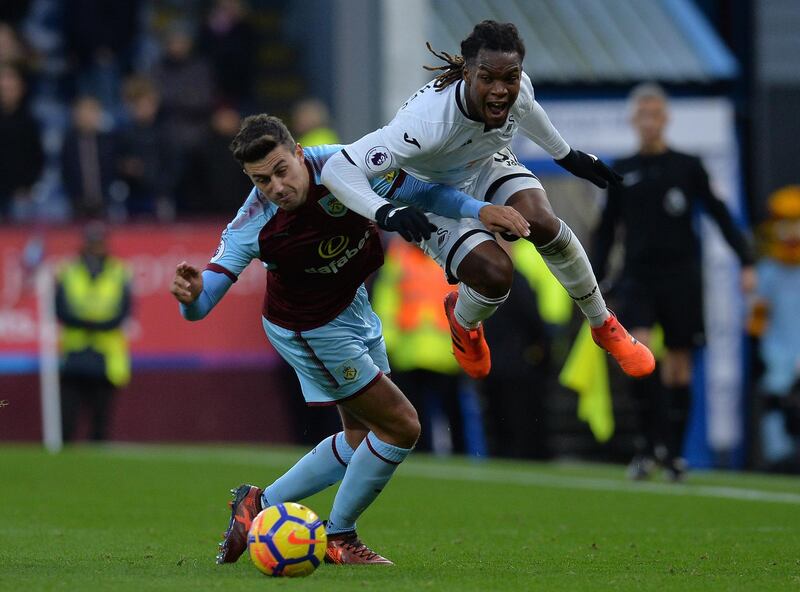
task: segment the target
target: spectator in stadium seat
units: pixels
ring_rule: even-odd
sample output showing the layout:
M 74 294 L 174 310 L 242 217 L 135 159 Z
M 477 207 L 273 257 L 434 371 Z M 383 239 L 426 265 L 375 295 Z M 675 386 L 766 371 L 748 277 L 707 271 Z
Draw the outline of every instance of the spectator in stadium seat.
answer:
M 699 240 L 694 230 L 693 216 L 700 207 L 711 215 L 742 263 L 742 287 L 749 291 L 755 286 L 754 257 L 744 235 L 737 229 L 725 204 L 714 195 L 709 184 L 708 175 L 699 158 L 673 150 L 667 143 L 664 134 L 668 120 L 668 99 L 660 86 L 648 83 L 637 87 L 631 92 L 632 124 L 640 140 L 637 153 L 614 163 L 614 168 L 624 176 L 622 184 L 610 187 L 595 238 L 593 265 L 598 281 L 606 277 L 609 256 L 618 228 L 624 228 L 625 261 L 615 290 L 620 314 L 627 318 L 633 337 L 647 345 L 651 342 L 653 326 L 657 323 L 663 328 L 666 352 L 660 362 L 660 373 L 632 383 L 634 393 L 641 403 L 641 433 L 637 443 L 637 453 L 629 467 L 629 476 L 637 480 L 649 477 L 657 461 L 665 469 L 668 480 L 681 480 L 687 466 L 682 456 L 683 437 L 689 413 L 693 349 L 704 345 L 702 282 Z
M 78 97 L 73 106 L 73 123 L 66 136 L 62 146 L 61 159 L 62 179 L 75 216 L 82 218 L 104 218 L 108 211 L 110 186 L 114 178 L 115 158 L 114 136 L 104 123 L 104 112 L 101 104 L 96 98 L 89 96 Z
M 195 54 L 191 28 L 187 23 L 178 22 L 171 24 L 166 32 L 164 40 L 164 54 L 152 73 L 152 78 L 160 96 L 163 121 L 167 131 L 178 149 L 180 158 L 183 158 L 202 141 L 213 106 L 213 80 L 211 68 L 206 58 Z
M 213 68 L 217 101 L 234 105 L 241 110 L 247 110 L 253 102 L 253 82 L 256 78 L 253 74 L 257 52 L 255 30 L 247 19 L 247 9 L 243 0 L 216 0 L 207 17 L 198 40 L 198 50 L 209 59 Z
M 120 178 L 127 187 L 126 209 L 131 216 L 155 216 L 162 220 L 170 220 L 174 215 L 174 193 L 177 177 L 178 151 L 169 132 L 162 124 L 159 114 L 160 97 L 151 80 L 135 76 L 127 79 L 123 87 L 123 97 L 130 120 L 117 134 L 117 169 Z
M 33 58 L 30 50 L 20 37 L 12 26 L 7 23 L 0 21 L 0 63 L 16 65 L 24 69 L 30 69 L 33 65 Z
M 292 130 L 297 136 L 298 143 L 304 146 L 313 146 L 325 144 L 339 144 L 338 134 L 330 127 L 330 118 L 328 109 L 323 102 L 317 99 L 306 99 L 297 103 L 292 110 Z
M 108 251 L 106 229 L 103 223 L 95 221 L 87 225 L 84 232 L 84 244 L 77 258 L 67 263 L 58 273 L 56 292 L 56 315 L 62 326 L 61 339 L 61 392 L 63 437 L 66 442 L 73 441 L 82 405 L 88 408 L 91 414 L 90 439 L 99 442 L 107 438 L 112 400 L 115 390 L 126 385 L 130 379 L 130 362 L 126 337 L 121 327 L 131 314 L 131 285 L 129 271 L 123 262 L 111 256 Z
M 212 115 L 209 129 L 205 138 L 189 155 L 178 192 L 179 196 L 178 210 L 180 214 L 228 214 L 241 206 L 241 197 L 249 192 L 252 186 L 234 159 L 230 158 L 229 146 L 241 126 L 241 116 L 237 110 L 224 105 L 217 108 Z
M 30 113 L 26 99 L 27 93 L 27 86 L 19 67 L 8 64 L 0 65 L 0 146 L 0 217 L 25 218 L 32 209 L 32 187 L 41 174 L 44 160 L 39 126 Z
M 70 0 L 63 11 L 63 37 L 70 67 L 69 96 L 91 95 L 98 98 L 106 110 L 112 111 L 118 102 L 121 80 L 131 70 L 135 43 L 140 30 L 142 0 Z

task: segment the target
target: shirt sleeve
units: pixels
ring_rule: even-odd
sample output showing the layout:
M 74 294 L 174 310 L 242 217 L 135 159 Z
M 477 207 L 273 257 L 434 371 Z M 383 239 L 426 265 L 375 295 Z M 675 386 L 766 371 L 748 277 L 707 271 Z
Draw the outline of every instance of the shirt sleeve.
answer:
M 455 219 L 466 218 L 478 218 L 480 209 L 491 204 L 476 199 L 456 189 L 449 186 L 424 182 L 410 175 L 405 175 L 400 183 L 387 197 L 395 203 L 415 206 L 424 211 Z
M 519 123 L 520 128 L 525 135 L 545 150 L 555 159 L 564 158 L 570 151 L 570 147 L 557 130 L 540 104 L 535 100 L 531 81 L 528 75 L 523 72 L 519 100 L 523 111 Z
M 698 158 L 693 174 L 697 195 L 705 209 L 718 225 L 724 237 L 739 258 L 742 265 L 751 265 L 756 261 L 751 247 L 745 235 L 735 224 L 726 204 L 713 194 L 709 183 L 708 174 Z
M 433 122 L 423 122 L 414 115 L 400 111 L 389 124 L 344 147 L 343 151 L 352 164 L 359 168 L 370 179 L 405 166 L 437 150 L 441 141 L 442 126 Z
M 207 270 L 226 275 L 234 283 L 240 274 L 252 260 L 260 257 L 258 238 L 260 232 L 267 220 L 265 213 L 267 206 L 258 199 L 255 187 L 234 219 L 228 224 L 222 234 L 220 242 L 214 254 L 206 267 Z
M 201 320 L 211 311 L 227 292 L 233 282 L 230 278 L 225 275 L 207 269 L 202 272 L 203 284 L 203 290 L 195 301 L 188 305 L 181 303 L 179 305 L 182 316 L 186 319 L 192 321 Z

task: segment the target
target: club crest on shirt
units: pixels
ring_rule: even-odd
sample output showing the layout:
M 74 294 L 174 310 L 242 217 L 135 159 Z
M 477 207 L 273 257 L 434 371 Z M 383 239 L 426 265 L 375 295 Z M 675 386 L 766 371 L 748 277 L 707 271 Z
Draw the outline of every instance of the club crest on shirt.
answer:
M 329 215 L 333 217 L 343 217 L 348 211 L 346 207 L 332 195 L 328 195 L 317 202 L 324 211 Z
M 670 188 L 665 195 L 663 203 L 665 211 L 672 216 L 679 216 L 686 212 L 687 208 L 687 200 L 683 192 L 678 187 Z
M 388 148 L 381 146 L 377 146 L 370 149 L 365 156 L 365 163 L 369 170 L 380 173 L 385 171 L 391 168 L 392 159 Z
M 215 251 L 209 262 L 215 262 L 219 260 L 223 255 L 225 251 L 226 244 L 224 237 L 220 242 Z

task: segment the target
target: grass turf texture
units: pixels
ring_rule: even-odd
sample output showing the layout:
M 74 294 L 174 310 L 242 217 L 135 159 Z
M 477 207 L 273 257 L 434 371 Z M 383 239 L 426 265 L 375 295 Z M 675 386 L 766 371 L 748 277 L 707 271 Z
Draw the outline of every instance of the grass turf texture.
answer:
M 358 525 L 364 542 L 397 563 L 394 567 L 342 567 L 323 565 L 308 579 L 271 579 L 260 574 L 245 555 L 236 565 L 214 565 L 215 547 L 228 521 L 228 489 L 246 481 L 263 486 L 291 465 L 305 451 L 261 448 L 148 446 L 77 447 L 52 456 L 36 448 L 0 445 L 0 590 L 242 590 L 265 589 L 331 591 L 376 590 L 482 590 L 800 590 L 800 479 L 729 473 L 693 474 L 685 485 L 626 483 L 622 467 L 434 459 L 412 455 Z M 303 502 L 326 517 L 335 487 Z

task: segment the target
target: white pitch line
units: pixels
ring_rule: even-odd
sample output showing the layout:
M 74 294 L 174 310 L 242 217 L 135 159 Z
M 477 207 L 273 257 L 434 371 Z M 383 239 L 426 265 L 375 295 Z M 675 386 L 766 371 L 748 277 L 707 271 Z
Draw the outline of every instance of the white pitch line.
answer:
M 670 484 L 654 483 L 633 483 L 604 478 L 596 478 L 528 472 L 522 472 L 506 469 L 439 466 L 427 466 L 410 463 L 402 468 L 403 474 L 436 480 L 500 483 L 507 483 L 519 485 L 558 488 L 609 491 L 625 493 L 646 493 L 676 496 L 693 496 L 764 502 L 786 503 L 800 505 L 800 494 L 720 486 L 703 485 L 687 483 Z
M 681 497 L 692 496 L 743 501 L 766 502 L 800 505 L 800 493 L 782 492 L 734 487 L 685 483 L 670 484 L 666 483 L 634 482 L 611 479 L 568 475 L 556 475 L 529 470 L 507 469 L 482 466 L 450 466 L 443 464 L 417 463 L 413 461 L 401 464 L 400 474 L 441 481 L 457 481 L 520 485 L 524 486 L 618 492 L 628 494 L 643 493 Z M 205 448 L 194 450 L 190 447 L 161 452 L 157 446 L 123 444 L 110 446 L 103 451 L 116 456 L 141 460 L 163 460 L 188 463 L 205 463 L 211 459 L 238 465 L 257 465 L 286 468 L 302 456 L 288 451 L 227 450 L 223 447 L 217 450 Z

